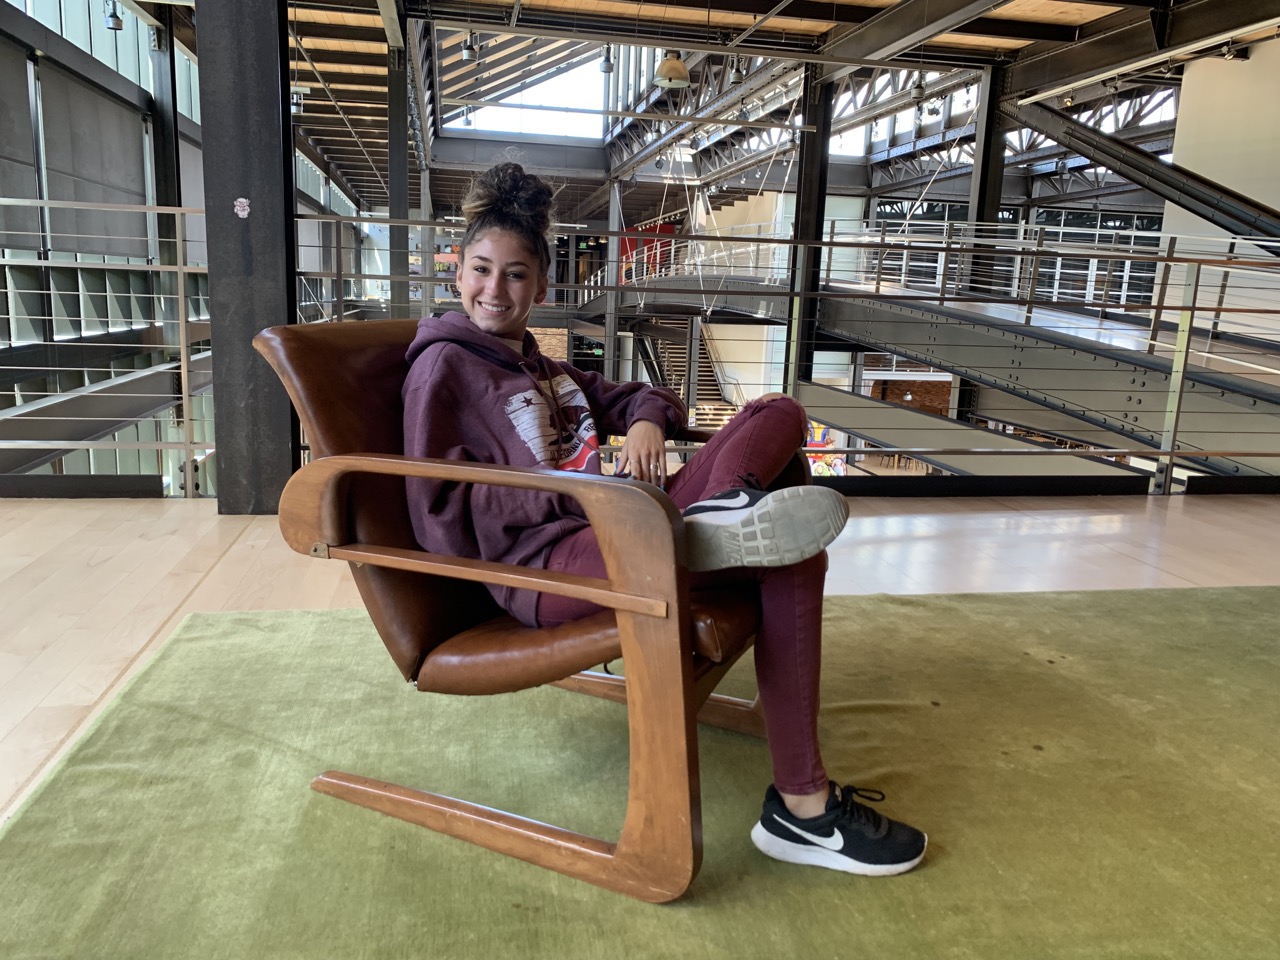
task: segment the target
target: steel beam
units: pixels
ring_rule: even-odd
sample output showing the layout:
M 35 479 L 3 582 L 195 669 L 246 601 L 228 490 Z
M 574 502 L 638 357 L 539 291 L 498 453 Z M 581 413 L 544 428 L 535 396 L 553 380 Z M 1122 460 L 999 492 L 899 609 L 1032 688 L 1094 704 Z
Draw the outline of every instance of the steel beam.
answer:
M 1136 184 L 1212 223 L 1233 235 L 1280 238 L 1280 213 L 1228 188 L 1176 165 L 1163 163 L 1156 157 L 1123 141 L 1081 124 L 1061 112 L 1036 104 L 1020 104 L 1010 100 L 1001 103 L 1001 111 L 1007 116 L 1132 181 Z M 1267 247 L 1268 251 L 1280 255 L 1280 248 Z
M 1260 3 L 1255 0 L 1181 0 L 1166 12 L 1157 8 L 1127 9 L 1082 28 L 1080 41 L 1072 45 L 1035 47 L 1022 51 L 1009 70 L 1008 92 L 1024 100 L 1040 99 L 1061 94 L 1074 87 L 1110 77 L 1124 75 L 1224 44 L 1235 38 L 1280 24 L 1280 10 L 1275 3 Z
M 853 60 L 888 60 L 941 34 L 949 32 L 999 5 L 991 0 L 898 0 L 900 1 L 824 47 L 824 53 Z M 848 67 L 836 67 L 826 70 L 823 80 L 830 81 L 851 72 Z

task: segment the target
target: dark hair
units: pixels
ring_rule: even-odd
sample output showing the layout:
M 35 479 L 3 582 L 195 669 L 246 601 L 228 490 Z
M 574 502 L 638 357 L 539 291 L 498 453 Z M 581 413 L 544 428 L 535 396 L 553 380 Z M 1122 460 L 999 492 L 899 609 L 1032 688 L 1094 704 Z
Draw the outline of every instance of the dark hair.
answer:
M 480 174 L 473 180 L 462 205 L 466 226 L 460 249 L 464 258 L 469 245 L 491 229 L 506 230 L 519 236 L 530 252 L 538 257 L 541 271 L 544 275 L 550 267 L 552 257 L 547 236 L 550 229 L 554 193 L 549 184 L 538 176 L 526 173 L 520 163 L 503 162 Z

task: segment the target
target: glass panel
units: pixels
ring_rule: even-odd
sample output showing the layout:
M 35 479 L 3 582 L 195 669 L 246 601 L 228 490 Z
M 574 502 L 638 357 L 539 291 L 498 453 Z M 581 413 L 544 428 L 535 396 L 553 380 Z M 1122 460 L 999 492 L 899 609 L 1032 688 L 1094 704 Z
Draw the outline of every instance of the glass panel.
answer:
M 31 15 L 38 21 L 57 33 L 61 33 L 61 14 L 59 0 L 33 0 L 31 7 Z
M 90 28 L 90 11 L 89 6 L 90 0 L 64 0 L 63 13 L 63 26 L 64 36 L 74 44 L 87 52 L 91 51 Z

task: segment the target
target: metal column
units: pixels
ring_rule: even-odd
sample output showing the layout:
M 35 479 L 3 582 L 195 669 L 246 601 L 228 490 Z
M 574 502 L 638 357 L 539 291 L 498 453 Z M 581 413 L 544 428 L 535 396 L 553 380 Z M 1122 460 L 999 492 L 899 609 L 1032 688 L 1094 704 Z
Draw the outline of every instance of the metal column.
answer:
M 297 463 L 297 432 L 287 395 L 272 371 L 250 346 L 254 334 L 269 326 L 296 321 L 294 151 L 288 101 L 290 68 L 285 0 L 202 0 L 200 54 L 204 176 L 207 226 L 220 513 L 233 514 L 276 513 L 281 490 Z
M 604 376 L 613 381 L 619 380 L 618 319 L 620 294 L 617 288 L 620 282 L 621 239 L 615 234 L 623 229 L 621 208 L 620 185 L 617 180 L 609 180 L 608 228 L 611 233 L 607 240 L 606 251 L 606 300 L 604 362 Z
M 821 65 L 809 64 L 805 68 L 801 98 L 803 119 L 814 128 L 811 132 L 801 132 L 799 144 L 799 174 L 795 199 L 794 242 L 791 264 L 791 284 L 792 294 L 787 356 L 783 377 L 783 390 L 794 395 L 799 379 L 809 379 L 812 363 L 812 332 L 817 314 L 821 284 L 821 267 L 823 230 L 832 116 L 832 86 L 821 82 Z
M 407 220 L 409 216 L 408 178 L 409 146 L 408 121 L 408 78 L 405 48 L 390 47 L 387 56 L 387 86 L 388 107 L 387 130 L 389 214 L 391 220 Z M 408 225 L 392 223 L 389 228 L 389 261 L 391 274 L 389 316 L 396 319 L 409 318 L 409 272 Z
M 975 136 L 975 156 L 971 178 L 968 220 L 976 224 L 996 224 L 1001 206 L 1005 163 L 1005 146 L 1002 117 L 999 110 L 999 98 L 1005 75 L 1004 68 L 998 64 L 984 69 L 980 83 Z M 976 290 L 993 290 L 996 268 L 995 257 L 983 254 L 974 254 L 970 259 L 967 272 L 969 288 Z M 996 238 L 996 228 L 975 226 L 972 241 L 979 246 Z

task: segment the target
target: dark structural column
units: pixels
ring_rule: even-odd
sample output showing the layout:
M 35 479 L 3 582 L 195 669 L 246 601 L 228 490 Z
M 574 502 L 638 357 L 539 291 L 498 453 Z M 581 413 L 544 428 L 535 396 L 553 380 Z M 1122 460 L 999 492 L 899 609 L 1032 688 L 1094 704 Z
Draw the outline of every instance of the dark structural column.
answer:
M 998 219 L 1002 198 L 1005 163 L 1005 140 L 999 103 L 1005 80 L 1005 68 L 998 63 L 984 69 L 979 87 L 977 115 L 975 121 L 975 151 L 967 219 L 978 224 L 994 224 Z M 998 260 L 993 256 L 975 254 L 969 262 L 969 286 L 976 291 L 993 289 Z M 973 240 L 992 240 L 996 238 L 996 228 L 976 227 Z
M 979 87 L 978 110 L 975 122 L 975 156 L 971 180 L 968 219 L 973 222 L 994 223 L 997 219 L 1001 205 L 1005 160 L 1005 146 L 999 102 L 1005 75 L 1004 67 L 997 64 L 984 69 Z
M 159 206 L 181 206 L 181 194 L 176 66 L 176 57 L 172 37 L 172 7 L 163 4 L 154 11 L 160 25 L 149 28 L 150 59 L 154 84 L 150 130 L 154 174 L 155 204 Z M 175 345 L 179 343 L 178 323 L 186 319 L 178 297 L 176 274 L 170 273 L 156 274 L 160 296 L 156 301 L 166 344 Z M 171 214 L 157 217 L 158 250 L 159 264 L 166 266 L 177 266 L 177 218 Z
M 387 58 L 388 109 L 387 128 L 389 218 L 404 220 L 409 218 L 408 171 L 408 78 L 406 62 L 406 50 L 402 47 L 389 47 Z M 392 277 L 391 288 L 390 317 L 399 319 L 409 318 L 409 258 L 407 225 L 392 224 L 389 229 L 389 263 Z
M 616 288 L 621 284 L 621 239 L 614 234 L 623 230 L 620 185 L 616 179 L 610 179 L 607 184 L 609 193 L 608 228 L 611 233 L 606 242 L 606 300 L 604 354 L 604 375 L 613 381 L 619 379 L 620 361 L 618 336 L 619 322 L 620 292 Z M 571 243 L 576 242 L 576 236 Z
M 201 111 L 211 310 L 219 512 L 226 514 L 265 514 L 277 511 L 280 492 L 296 465 L 297 433 L 289 402 L 276 376 L 250 345 L 254 335 L 265 327 L 294 322 L 296 317 L 294 152 L 288 97 L 287 9 L 284 0 L 202 0 L 200 14 Z
M 799 133 L 799 166 L 794 215 L 794 243 L 791 261 L 791 282 L 792 298 L 788 334 L 788 351 L 783 380 L 783 391 L 794 394 L 798 379 L 808 379 L 811 373 L 813 332 L 820 300 L 822 248 L 811 244 L 822 241 L 832 119 L 832 85 L 821 82 L 821 65 L 809 64 L 805 68 L 801 101 L 804 124 L 814 126 L 813 131 Z

